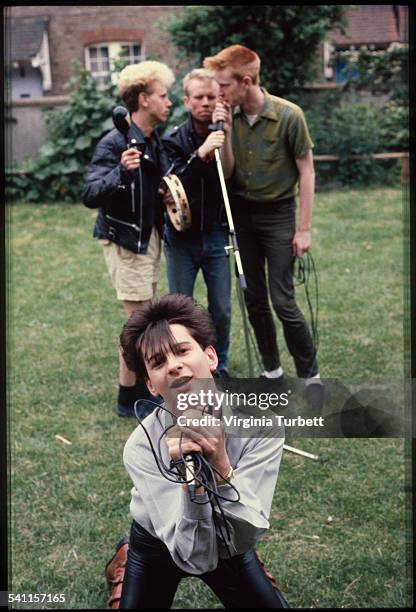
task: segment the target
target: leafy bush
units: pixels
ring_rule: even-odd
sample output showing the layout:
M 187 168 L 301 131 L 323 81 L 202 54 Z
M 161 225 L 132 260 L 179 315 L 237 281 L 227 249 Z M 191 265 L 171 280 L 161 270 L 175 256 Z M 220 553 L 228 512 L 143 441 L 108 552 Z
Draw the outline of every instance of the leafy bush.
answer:
M 334 60 L 341 57 L 345 65 L 344 74 L 353 89 L 360 90 L 368 90 L 375 94 L 387 94 L 391 102 L 399 106 L 407 106 L 409 98 L 409 46 L 404 43 L 391 43 L 387 49 L 377 50 L 370 49 L 365 45 L 361 46 L 359 50 L 351 51 L 337 51 Z M 353 74 L 359 74 L 359 79 L 354 78 Z
M 320 154 L 334 154 L 340 157 L 339 164 L 324 165 L 320 163 L 318 176 L 321 182 L 334 174 L 341 184 L 364 184 L 375 183 L 392 184 L 398 181 L 400 160 L 373 160 L 369 157 L 358 161 L 349 160 L 348 155 L 354 154 L 365 155 L 373 153 L 409 151 L 408 65 L 409 55 L 408 45 L 395 43 L 384 50 L 371 50 L 364 46 L 355 51 L 338 51 L 335 57 L 341 57 L 345 63 L 344 76 L 348 79 L 342 92 L 328 95 L 318 105 L 308 104 L 307 116 L 316 145 L 315 153 Z M 363 101 L 363 95 L 382 95 L 388 96 L 388 101 L 382 106 Z M 345 98 L 352 98 L 352 102 L 346 103 Z
M 28 202 L 51 202 L 58 201 L 75 202 L 79 201 L 84 174 L 94 147 L 102 135 L 113 128 L 111 113 L 112 109 L 117 103 L 117 94 L 111 82 L 102 92 L 97 89 L 96 82 L 88 71 L 76 63 L 74 75 L 68 85 L 72 91 L 68 108 L 64 111 L 45 111 L 45 121 L 48 137 L 47 141 L 40 150 L 40 156 L 37 160 L 29 162 L 20 168 L 25 174 L 9 174 L 6 186 L 6 196 L 11 200 L 24 200 Z
M 340 185 L 397 184 L 400 160 L 373 160 L 371 154 L 377 153 L 406 151 L 408 145 L 407 114 L 404 108 L 389 104 L 382 108 L 368 102 L 357 100 L 351 103 L 343 101 L 342 93 L 332 92 L 321 98 L 320 102 L 304 106 L 306 116 L 315 146 L 314 151 L 315 155 L 337 155 L 340 162 L 320 162 L 316 164 L 317 170 L 318 186 L 335 180 Z M 361 155 L 364 159 L 356 160 L 348 159 L 352 155 Z

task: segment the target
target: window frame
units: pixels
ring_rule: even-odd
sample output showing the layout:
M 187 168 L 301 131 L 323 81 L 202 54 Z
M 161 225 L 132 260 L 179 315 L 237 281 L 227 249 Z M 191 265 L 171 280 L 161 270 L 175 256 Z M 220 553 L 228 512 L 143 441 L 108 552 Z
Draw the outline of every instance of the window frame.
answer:
M 105 81 L 109 76 L 114 66 L 114 62 L 119 59 L 123 47 L 128 47 L 129 51 L 126 57 L 128 60 L 128 64 L 138 63 L 145 60 L 145 50 L 143 41 L 136 40 L 138 41 L 110 41 L 96 42 L 85 46 L 84 51 L 86 68 L 98 82 L 99 89 L 105 88 Z M 91 58 L 90 50 L 95 47 L 98 50 L 106 48 L 108 52 L 108 70 L 101 70 L 93 71 L 91 67 L 94 58 Z M 135 57 L 133 50 L 135 46 L 140 46 L 140 55 Z M 115 84 L 117 80 L 117 75 L 112 74 L 112 80 Z

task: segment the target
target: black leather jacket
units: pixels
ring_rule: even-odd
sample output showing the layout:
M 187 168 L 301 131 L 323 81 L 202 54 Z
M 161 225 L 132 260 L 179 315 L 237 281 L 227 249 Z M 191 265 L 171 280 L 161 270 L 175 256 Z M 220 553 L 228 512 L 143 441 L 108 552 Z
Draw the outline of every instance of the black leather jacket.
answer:
M 89 208 L 99 208 L 93 235 L 98 238 L 106 238 L 133 252 L 146 254 L 152 228 L 155 225 L 162 236 L 164 206 L 158 190 L 162 176 L 168 171 L 170 163 L 158 135 L 154 132 L 150 138 L 146 138 L 138 127 L 133 122 L 129 128 L 128 139 L 135 138 L 139 146 L 146 145 L 139 169 L 132 174 L 125 170 L 120 163 L 121 154 L 127 147 L 125 138 L 118 130 L 114 129 L 102 138 L 97 145 L 92 159 L 86 173 L 82 196 L 83 203 Z
M 196 134 L 193 128 L 191 114 L 186 121 L 165 133 L 162 140 L 173 166 L 172 173 L 178 175 L 185 189 L 190 204 L 192 223 L 191 228 L 183 232 L 178 232 L 184 239 L 199 232 L 212 229 L 213 225 L 227 227 L 224 210 L 224 204 L 217 170 L 215 161 L 207 162 L 202 161 L 197 155 L 197 150 L 206 138 Z M 167 225 L 174 229 L 169 219 L 166 214 Z

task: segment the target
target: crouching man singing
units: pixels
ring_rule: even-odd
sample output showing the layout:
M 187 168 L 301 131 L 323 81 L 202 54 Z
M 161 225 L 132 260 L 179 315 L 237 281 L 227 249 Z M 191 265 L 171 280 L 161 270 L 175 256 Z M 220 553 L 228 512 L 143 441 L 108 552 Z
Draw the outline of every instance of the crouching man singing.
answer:
M 151 394 L 163 396 L 164 402 L 137 427 L 126 443 L 124 454 L 125 466 L 134 484 L 130 509 L 133 517 L 120 609 L 170 608 L 180 579 L 197 575 L 212 589 L 226 608 L 279 608 L 289 607 L 267 572 L 255 551 L 256 541 L 269 526 L 269 518 L 283 447 L 283 436 L 269 435 L 231 435 L 225 429 L 223 419 L 206 419 L 203 426 L 201 406 L 183 408 L 181 398 L 190 397 L 203 388 L 206 394 L 217 391 L 213 376 L 219 361 L 214 348 L 215 336 L 213 324 L 208 313 L 191 298 L 183 295 L 173 294 L 154 299 L 132 314 L 122 331 L 121 344 L 123 355 L 129 368 L 145 379 Z M 212 414 L 211 406 L 206 414 Z

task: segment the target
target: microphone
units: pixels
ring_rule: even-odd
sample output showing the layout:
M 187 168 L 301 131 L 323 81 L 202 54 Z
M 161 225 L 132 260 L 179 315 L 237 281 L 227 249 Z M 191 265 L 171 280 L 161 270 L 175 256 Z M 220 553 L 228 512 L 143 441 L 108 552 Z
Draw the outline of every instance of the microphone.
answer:
M 128 138 L 128 134 L 130 126 L 129 122 L 127 118 L 128 112 L 126 108 L 122 106 L 117 106 L 113 109 L 112 114 L 113 124 L 119 132 L 123 134 L 127 142 L 128 148 L 134 148 L 144 153 L 146 147 L 146 143 L 138 143 L 136 139 L 132 138 L 129 142 Z
M 128 112 L 126 108 L 122 106 L 116 106 L 112 112 L 112 117 L 114 126 L 120 131 L 127 140 L 129 128 L 129 123 L 127 117 Z
M 211 131 L 219 131 L 219 130 L 223 131 L 224 129 L 224 123 L 223 121 L 219 121 L 219 122 L 209 124 L 208 128 L 210 132 Z
M 194 501 L 196 496 L 196 486 L 197 486 L 195 478 L 195 470 L 196 472 L 195 462 L 196 458 L 199 453 L 193 452 L 184 456 L 185 462 L 185 472 L 184 476 L 187 483 L 191 501 Z

